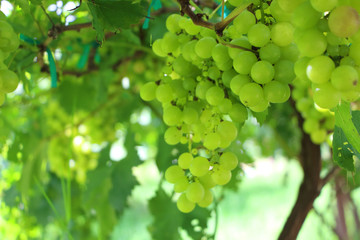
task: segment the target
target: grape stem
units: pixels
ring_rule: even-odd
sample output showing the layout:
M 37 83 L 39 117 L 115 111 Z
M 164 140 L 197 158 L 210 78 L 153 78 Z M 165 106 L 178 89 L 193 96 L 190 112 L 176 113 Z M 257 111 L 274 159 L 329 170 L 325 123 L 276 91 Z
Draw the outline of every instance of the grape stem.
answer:
M 215 24 L 204 20 L 203 18 L 203 14 L 195 14 L 191 8 L 190 5 L 190 0 L 177 0 L 177 1 L 180 5 L 181 9 L 180 11 L 182 15 L 186 14 L 187 15 L 191 18 L 194 24 L 197 25 L 208 28 L 215 31 L 217 35 L 222 36 L 223 34 L 224 29 L 244 10 L 253 2 L 250 0 L 244 0 L 242 4 L 241 4 L 236 8 L 223 20 Z

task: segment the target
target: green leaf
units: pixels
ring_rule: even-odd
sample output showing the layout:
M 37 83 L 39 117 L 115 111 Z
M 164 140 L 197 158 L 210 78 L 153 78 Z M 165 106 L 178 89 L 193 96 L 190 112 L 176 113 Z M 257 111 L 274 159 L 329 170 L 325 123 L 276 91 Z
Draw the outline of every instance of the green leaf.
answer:
M 263 125 L 267 118 L 268 114 L 268 110 L 266 110 L 262 112 L 252 112 L 252 115 L 256 118 L 257 122 L 261 125 Z
M 88 6 L 90 11 L 93 17 L 93 25 L 97 33 L 97 38 L 100 42 L 104 40 L 104 30 L 117 31 L 121 28 L 129 28 L 130 25 L 138 23 L 140 19 L 146 16 L 146 8 L 143 4 L 129 0 L 88 0 Z
M 130 196 L 133 189 L 139 183 L 135 177 L 132 173 L 132 167 L 139 165 L 141 161 L 138 156 L 135 145 L 134 133 L 128 131 L 124 146 L 127 150 L 127 154 L 126 158 L 117 163 L 114 164 L 114 169 L 111 178 L 113 186 L 109 193 L 109 199 L 111 204 L 117 211 L 122 212 L 126 205 L 127 197 Z
M 358 131 L 360 130 L 360 116 L 359 111 L 355 111 L 351 113 L 350 104 L 345 102 L 344 102 L 335 108 L 335 121 L 336 123 L 333 140 L 333 157 L 335 162 L 341 167 L 349 171 L 354 171 L 355 169 L 353 155 L 360 157 L 359 153 L 360 151 L 360 136 Z
M 156 192 L 156 196 L 149 200 L 148 205 L 150 211 L 154 218 L 153 222 L 147 227 L 151 235 L 154 240 L 164 240 L 162 239 L 171 240 L 176 240 L 180 239 L 178 228 L 182 224 L 183 220 L 183 216 L 182 215 L 177 208 L 175 203 L 172 201 L 170 196 L 168 196 L 161 188 Z
M 186 230 L 190 236 L 194 239 L 202 239 L 203 236 L 204 238 L 204 231 L 207 227 L 207 224 L 208 220 L 211 216 L 211 211 L 206 208 L 196 207 L 193 211 L 187 214 L 182 214 L 184 217 L 182 228 Z M 195 225 L 193 221 L 194 219 L 198 219 L 197 220 Z
M 158 140 L 158 144 L 157 148 L 158 150 L 157 155 L 155 160 L 156 162 L 157 168 L 158 168 L 160 172 L 165 172 L 168 167 L 173 163 L 171 163 L 172 157 L 171 152 L 173 148 L 173 146 L 168 145 L 165 141 L 163 135 L 164 134 L 159 134 Z
M 18 5 L 19 5 L 19 6 L 26 14 L 30 14 L 30 10 L 29 1 L 27 0 L 15 0 L 15 4 Z M 40 3 L 41 5 L 41 0 Z

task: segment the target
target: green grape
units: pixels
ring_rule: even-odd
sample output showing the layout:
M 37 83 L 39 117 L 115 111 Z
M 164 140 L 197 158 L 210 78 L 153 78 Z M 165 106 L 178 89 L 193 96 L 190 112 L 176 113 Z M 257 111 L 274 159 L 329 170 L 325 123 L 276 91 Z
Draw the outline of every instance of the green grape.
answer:
M 294 27 L 289 23 L 287 22 L 282 22 L 274 24 L 271 30 L 271 38 L 273 42 L 274 43 L 279 46 L 286 46 L 290 44 L 293 40 Z
M 339 91 L 334 88 L 330 82 L 328 82 L 323 84 L 314 86 L 314 90 L 313 97 L 314 101 L 319 107 L 327 109 L 331 109 L 335 107 L 339 104 L 341 97 L 341 95 Z
M 285 60 L 289 60 L 293 62 L 296 62 L 298 59 L 300 55 L 300 53 L 296 44 L 294 43 L 292 43 L 284 47 L 282 47 L 280 48 L 281 54 L 281 58 Z
M 204 197 L 205 193 L 205 190 L 201 183 L 197 182 L 192 182 L 194 183 L 190 183 L 186 191 L 186 196 L 189 201 L 196 203 L 201 201 Z
M 270 10 L 271 14 L 277 21 L 282 22 L 289 22 L 291 19 L 292 13 L 287 11 L 284 11 L 279 5 L 278 0 L 273 0 L 270 5 Z
M 321 12 L 325 12 L 330 11 L 337 5 L 338 1 L 339 0 L 310 0 L 310 2 L 313 8 L 318 11 Z
M 222 169 L 232 171 L 230 170 L 234 170 L 238 165 L 238 159 L 236 155 L 234 153 L 230 152 L 224 152 L 220 157 L 219 159 L 219 163 Z
M 207 158 L 199 156 L 192 160 L 189 169 L 190 171 L 193 176 L 201 177 L 208 173 L 210 166 L 210 164 Z
M 213 58 L 215 62 L 226 62 L 230 60 L 230 56 L 229 56 L 227 47 L 225 45 L 218 43 L 217 46 L 216 44 L 212 50 L 212 58 Z
M 281 60 L 274 64 L 275 74 L 274 79 L 277 81 L 285 83 L 291 83 L 294 79 L 296 76 L 295 77 L 294 67 L 294 63 L 288 60 Z
M 155 99 L 156 95 L 155 92 L 156 94 L 157 84 L 156 86 L 155 82 L 148 82 L 141 87 L 140 92 L 140 97 L 145 101 L 151 101 Z
M 188 213 L 194 210 L 195 206 L 195 203 L 190 201 L 187 197 L 185 193 L 182 193 L 177 201 L 177 207 L 179 210 L 180 211 L 184 213 Z
M 201 38 L 196 44 L 194 50 L 195 48 L 195 53 L 201 58 L 206 59 L 211 57 L 212 51 L 212 50 L 216 45 L 217 44 L 215 39 L 211 37 L 203 37 L 205 38 Z
M 358 73 L 355 69 L 354 67 L 347 65 L 341 65 L 343 66 L 339 66 L 332 72 L 331 77 L 331 82 L 334 87 L 338 90 L 343 91 L 347 91 L 357 86 L 359 78 Z
M 280 59 L 281 53 L 280 48 L 276 45 L 272 43 L 268 43 L 268 44 L 260 48 L 259 53 L 260 58 L 273 64 L 279 60 Z
M 224 71 L 222 75 L 222 82 L 226 87 L 230 87 L 230 83 L 233 77 L 234 77 L 238 74 L 235 70 L 231 68 L 231 69 Z
M 295 38 L 295 42 L 297 45 L 300 52 L 303 56 L 311 57 L 315 57 L 323 54 L 325 51 L 327 47 L 327 43 L 326 38 L 322 33 L 315 29 L 308 29 L 304 31 L 303 31 L 298 38 Z
M 209 79 L 210 78 L 214 80 L 218 80 L 216 79 L 220 78 L 221 74 L 219 69 L 215 66 L 211 66 L 208 70 Z
M 253 65 L 253 64 L 257 62 L 257 58 L 255 54 L 249 51 L 242 51 L 236 56 L 233 62 L 233 66 L 236 72 L 240 73 L 241 74 L 249 74 Z
M 352 59 L 353 58 L 357 65 L 360 65 L 360 42 L 355 42 L 357 43 L 353 43 L 350 47 L 349 51 L 349 55 Z
M 237 32 L 241 34 L 247 34 L 251 26 L 255 25 L 256 21 L 254 14 L 246 10 L 244 10 L 234 19 L 233 23 Z
M 174 96 L 176 96 L 173 98 L 180 98 L 187 97 L 188 93 L 183 87 L 183 81 L 178 79 L 174 79 L 169 82 L 169 86 L 170 85 Z
M 246 83 L 241 89 L 239 95 L 240 97 L 240 101 L 246 106 L 250 107 L 255 106 L 259 103 L 264 99 L 264 93 L 262 88 L 259 84 L 255 83 Z
M 301 79 L 308 79 L 306 71 L 308 64 L 310 60 L 310 58 L 308 57 L 302 57 L 295 62 L 294 67 L 294 72 L 296 76 L 297 77 Z
M 197 75 L 200 73 L 199 69 L 189 62 L 184 59 L 182 55 L 178 56 L 173 63 L 173 68 L 175 72 L 181 76 L 188 77 L 192 77 Z
M 186 176 L 183 176 L 179 178 L 174 184 L 174 191 L 178 193 L 185 192 L 189 185 L 189 182 Z
M 185 107 L 182 114 L 182 120 L 187 124 L 193 124 L 197 122 L 199 118 L 199 114 L 198 114 L 197 110 L 191 107 Z
M 340 60 L 340 65 L 346 65 L 353 66 L 353 68 L 356 64 L 353 58 L 352 58 L 348 56 L 343 58 Z
M 175 183 L 184 176 L 184 172 L 180 167 L 176 165 L 171 165 L 173 166 L 168 167 L 166 171 L 165 172 L 165 179 L 170 183 Z
M 226 71 L 232 69 L 233 65 L 233 61 L 231 59 L 225 62 L 215 62 L 215 64 L 219 70 L 224 71 Z
M 348 91 L 342 91 L 341 94 L 341 98 L 346 101 L 349 102 L 354 102 L 358 100 L 360 96 L 360 92 L 357 90 L 350 90 Z
M 217 86 L 214 86 L 210 88 L 206 91 L 206 99 L 209 104 L 215 106 L 217 106 L 224 97 L 224 90 L 221 88 Z
M 177 107 L 171 105 L 164 109 L 163 115 L 163 119 L 166 125 L 167 124 L 169 126 L 174 126 L 180 124 L 182 120 L 182 111 Z
M 306 71 L 307 76 L 312 82 L 320 84 L 329 81 L 330 77 L 332 73 L 335 68 L 335 64 L 331 58 L 327 56 L 319 56 L 310 60 L 307 66 Z
M 305 1 L 306 0 L 291 0 L 293 1 L 285 0 L 278 0 L 278 3 L 281 8 L 285 11 L 289 12 L 293 12 L 301 3 Z
M 215 39 L 217 38 L 217 36 L 215 32 L 216 31 L 214 31 L 211 29 L 206 28 L 202 27 L 200 30 L 200 35 L 203 37 L 211 37 Z
M 326 36 L 328 44 L 333 45 L 339 45 L 343 43 L 344 42 L 344 38 L 339 37 L 332 33 L 332 32 L 328 32 Z
M 171 53 L 175 51 L 176 51 L 179 46 L 178 37 L 175 33 L 170 32 L 166 32 L 162 40 L 162 49 L 166 54 Z
M 310 98 L 304 97 L 296 101 L 296 108 L 301 112 L 308 112 L 311 107 L 313 107 L 313 102 Z
M 349 53 L 349 46 L 348 46 L 344 44 L 342 45 L 340 45 L 339 48 L 339 55 L 343 57 L 347 56 Z
M 251 111 L 256 112 L 262 112 L 268 109 L 269 105 L 269 103 L 266 99 L 262 99 L 257 105 L 250 107 L 249 107 Z
M 264 84 L 269 82 L 273 79 L 275 75 L 275 71 L 274 68 L 270 62 L 264 61 L 259 61 L 254 64 L 253 65 L 251 69 L 251 78 L 256 82 L 260 84 Z
M 232 105 L 232 108 L 230 112 L 229 113 L 230 118 L 235 122 L 242 123 L 246 121 L 248 117 L 248 113 L 246 109 L 242 104 L 236 103 Z
M 318 129 L 318 130 L 311 133 L 310 136 L 311 140 L 316 144 L 320 144 L 326 141 L 327 135 L 326 130 L 324 129 Z
M 5 100 L 5 93 L 0 92 L 0 106 L 2 106 L 4 104 Z
M 158 86 L 157 85 L 156 92 L 156 98 L 159 102 L 163 103 L 167 103 L 173 100 L 174 98 L 173 90 L 169 84 L 162 84 Z
M 289 86 L 285 83 L 280 82 L 276 81 L 272 81 L 264 85 L 263 89 L 264 91 L 264 95 L 265 99 L 272 103 L 281 103 L 285 102 L 289 99 L 290 95 L 290 90 Z
M 200 32 L 201 28 L 200 26 L 194 24 L 192 20 L 188 18 L 182 18 L 179 22 L 179 26 L 183 28 L 189 35 L 196 35 Z
M 212 117 L 212 111 L 210 109 L 205 109 L 202 113 L 201 112 L 200 121 L 205 124 L 211 121 Z
M 239 95 L 239 93 L 242 87 L 246 84 L 251 82 L 251 80 L 249 76 L 247 75 L 237 74 L 239 75 L 234 76 L 231 81 L 230 84 L 230 88 L 234 94 Z
M 251 45 L 246 37 L 242 36 L 242 37 L 234 39 L 230 42 L 233 45 L 239 46 L 246 49 L 251 49 Z M 228 47 L 228 53 L 231 59 L 235 59 L 237 55 L 241 52 L 246 51 L 246 50 L 234 47 Z
M 189 169 L 191 163 L 193 159 L 193 157 L 191 153 L 190 153 L 184 152 L 186 153 L 183 153 L 179 156 L 178 161 L 178 165 L 183 169 Z
M 182 16 L 178 14 L 172 14 L 168 16 L 166 20 L 166 27 L 168 30 L 169 31 L 173 33 L 177 33 L 181 31 L 181 29 L 179 25 L 179 22 L 182 18 Z
M 237 135 L 237 129 L 234 123 L 229 121 L 222 121 L 218 126 L 217 131 L 220 135 L 222 139 L 228 140 L 230 142 L 236 139 Z
M 195 80 L 192 78 L 184 78 L 182 82 L 183 82 L 183 88 L 186 90 L 190 91 L 194 91 L 197 84 Z
M 305 29 L 315 27 L 321 17 L 321 13 L 315 10 L 312 6 L 309 1 L 305 1 L 296 8 L 293 13 L 292 19 L 292 23 L 296 28 Z
M 19 80 L 17 75 L 12 71 L 5 69 L 4 70 L 0 70 L 0 83 L 1 91 L 5 93 L 9 93 L 15 91 L 19 83 Z
M 205 147 L 210 150 L 213 150 L 219 147 L 220 143 L 220 136 L 219 134 L 215 132 L 216 133 L 209 133 L 205 136 L 204 141 L 204 147 Z
M 213 201 L 213 196 L 210 190 L 209 189 L 205 189 L 204 197 L 201 201 L 200 200 L 197 204 L 201 207 L 205 208 L 209 206 Z
M 220 185 L 224 185 L 228 183 L 231 179 L 232 173 L 231 175 L 231 171 L 227 170 L 217 167 L 216 169 L 215 167 L 211 176 L 215 184 Z
M 266 45 L 269 42 L 270 38 L 270 31 L 269 27 L 261 23 L 257 23 L 251 27 L 250 28 L 247 35 L 250 44 L 256 47 L 262 47 Z
M 338 6 L 332 11 L 331 12 L 328 21 L 329 27 L 331 32 L 337 36 L 340 37 L 350 37 L 356 33 L 359 30 L 360 26 L 360 22 L 359 13 L 353 8 L 349 6 Z
M 181 50 L 183 58 L 187 61 L 190 62 L 197 57 L 197 56 L 194 49 L 197 42 L 197 40 L 192 40 L 186 43 L 187 44 L 182 45 Z
M 221 100 L 218 106 L 218 108 L 220 111 L 220 112 L 225 114 L 230 112 L 232 108 L 232 101 L 230 99 L 226 98 L 225 98 Z
M 200 99 L 204 99 L 206 98 L 206 94 L 208 90 L 209 89 L 214 86 L 213 85 L 211 82 L 207 81 L 203 81 L 199 83 L 196 87 L 196 96 Z
M 201 177 L 199 177 L 199 181 L 203 186 L 206 189 L 210 189 L 216 186 L 216 184 L 213 180 L 211 176 L 212 175 L 211 172 L 208 172 L 207 174 Z
M 340 56 L 340 49 L 338 45 L 328 45 L 327 50 L 327 54 L 332 57 L 335 57 Z
M 152 45 L 152 49 L 155 54 L 161 57 L 166 57 L 167 55 L 168 54 L 164 51 L 163 51 L 162 47 L 163 45 L 162 41 L 163 41 L 162 39 L 158 39 L 154 41 Z
M 303 124 L 303 128 L 306 133 L 310 134 L 312 132 L 317 131 L 320 127 L 319 121 L 316 119 L 311 118 L 307 118 L 307 120 L 306 118 Z
M 179 143 L 182 136 L 182 134 L 180 130 L 175 127 L 170 127 L 165 131 L 164 138 L 166 143 L 170 145 L 175 145 Z

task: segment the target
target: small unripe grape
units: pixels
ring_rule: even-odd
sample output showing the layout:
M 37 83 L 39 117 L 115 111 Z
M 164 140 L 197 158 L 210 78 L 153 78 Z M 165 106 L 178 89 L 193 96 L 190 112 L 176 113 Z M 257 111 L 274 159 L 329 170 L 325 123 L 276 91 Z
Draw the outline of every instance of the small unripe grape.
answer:
M 217 131 L 222 137 L 227 139 L 230 141 L 231 141 L 235 140 L 237 136 L 237 132 L 238 132 L 236 127 L 234 123 L 229 121 L 222 121 L 218 126 Z
M 171 165 L 165 172 L 165 178 L 168 182 L 173 183 L 175 183 L 184 176 L 184 172 L 180 167 L 176 165 Z
M 205 190 L 201 183 L 197 182 L 192 182 L 194 183 L 190 183 L 186 191 L 186 196 L 188 200 L 194 203 L 200 202 L 204 197 L 205 193 Z
M 231 79 L 230 86 L 231 89 L 234 94 L 239 95 L 239 93 L 242 87 L 246 84 L 251 82 L 251 80 L 249 76 L 248 75 L 238 74 Z
M 164 109 L 163 115 L 163 119 L 166 125 L 167 124 L 169 126 L 174 126 L 180 124 L 182 120 L 182 111 L 177 107 L 171 105 Z
M 178 193 L 185 192 L 189 185 L 189 182 L 186 176 L 183 176 L 179 178 L 174 184 L 174 191 Z
M 213 195 L 209 189 L 205 189 L 205 191 L 204 198 L 196 204 L 200 205 L 199 206 L 204 208 L 209 206 L 213 201 Z
M 209 160 L 204 157 L 203 157 L 200 156 L 195 158 L 191 161 L 189 169 L 191 173 L 195 176 L 199 177 L 203 176 L 208 173 L 210 166 Z
M 272 27 L 271 32 L 271 38 L 274 43 L 279 46 L 286 46 L 290 44 L 293 40 L 294 27 L 289 23 L 287 22 L 279 22 L 281 23 L 277 23 Z
M 335 69 L 335 64 L 332 59 L 326 56 L 319 56 L 310 60 L 306 69 L 306 72 L 307 76 L 312 82 L 320 84 L 329 81 L 331 75 L 333 70 Z
M 157 84 L 156 86 L 155 82 L 148 82 L 141 87 L 140 92 L 140 97 L 145 101 L 151 101 L 155 99 L 156 95 L 155 92 L 156 94 Z
M 236 155 L 234 153 L 230 152 L 226 152 L 222 154 L 219 159 L 219 163 L 221 167 L 222 168 L 230 171 L 236 168 L 238 164 L 238 159 Z
M 232 105 L 232 108 L 230 112 L 229 111 L 229 115 L 234 122 L 243 123 L 248 118 L 248 114 L 247 110 L 242 104 L 236 103 Z
M 165 131 L 164 138 L 166 143 L 170 145 L 175 145 L 179 143 L 181 139 L 182 135 L 181 131 L 175 127 L 170 127 Z
M 288 100 L 290 96 L 290 89 L 288 85 L 288 84 L 276 81 L 272 81 L 264 85 L 263 89 L 264 91 L 264 95 L 265 99 L 272 103 L 282 103 Z
M 205 58 L 210 58 L 212 53 L 212 50 L 215 46 L 217 44 L 214 38 L 210 37 L 203 37 L 205 38 L 201 38 L 196 44 L 194 50 L 195 48 L 195 52 L 200 58 L 207 59 Z
M 231 171 L 223 169 L 218 167 L 219 168 L 215 168 L 214 171 L 211 176 L 213 181 L 218 185 L 224 185 L 230 181 L 232 176 Z
M 270 29 L 265 25 L 261 23 L 254 24 L 256 25 L 251 26 L 248 32 L 248 39 L 251 44 L 256 47 L 262 47 L 266 45 L 269 42 L 270 38 Z
M 183 169 L 187 169 L 189 168 L 191 163 L 193 159 L 193 157 L 191 153 L 184 152 L 186 153 L 183 153 L 179 156 L 178 161 L 178 165 Z
M 220 102 L 220 100 L 224 99 L 224 90 L 221 88 L 217 86 L 214 86 L 210 88 L 206 91 L 206 99 L 209 104 L 215 106 L 219 104 Z
M 206 135 L 204 139 L 204 145 L 207 149 L 212 150 L 213 150 L 219 147 L 220 143 L 220 135 L 217 133 L 210 133 Z
M 17 75 L 12 71 L 6 69 L 4 70 L 0 70 L 0 85 L 1 89 L 0 89 L 2 92 L 9 93 L 15 91 L 19 83 L 19 80 Z
M 259 84 L 255 83 L 246 83 L 241 89 L 239 94 L 240 98 L 240 100 L 244 105 L 249 107 L 254 106 L 261 102 L 264 98 L 264 93 L 262 88 Z
M 264 84 L 270 82 L 273 78 L 275 76 L 275 72 L 274 68 L 270 62 L 264 61 L 258 61 L 252 66 L 251 71 L 251 78 L 256 82 L 260 84 Z
M 318 106 L 322 108 L 331 109 L 337 106 L 340 101 L 341 97 L 341 95 L 339 91 L 334 88 L 330 82 L 328 82 L 323 84 L 317 85 L 314 89 L 314 93 L 313 95 L 314 101 Z
M 192 211 L 195 207 L 195 203 L 190 201 L 186 196 L 185 192 L 184 194 L 183 192 L 177 201 L 177 207 L 180 211 L 184 213 L 188 213 Z
M 331 82 L 333 86 L 337 89 L 341 91 L 347 91 L 352 89 L 358 85 L 358 82 L 359 78 L 358 73 L 355 69 L 354 67 L 347 65 L 341 65 L 343 66 L 338 66 L 331 74 Z

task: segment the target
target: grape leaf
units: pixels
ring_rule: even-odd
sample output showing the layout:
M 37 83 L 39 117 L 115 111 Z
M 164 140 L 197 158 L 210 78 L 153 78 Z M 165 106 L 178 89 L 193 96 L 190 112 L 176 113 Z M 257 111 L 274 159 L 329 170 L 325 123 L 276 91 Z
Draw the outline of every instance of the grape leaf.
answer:
M 252 112 L 252 115 L 256 118 L 257 122 L 261 125 L 259 126 L 263 125 L 267 118 L 268 114 L 268 110 L 266 110 L 262 112 Z
M 141 162 L 135 148 L 135 144 L 134 133 L 129 131 L 127 134 L 124 145 L 127 150 L 127 154 L 126 158 L 114 164 L 114 169 L 111 176 L 112 184 L 113 186 L 109 193 L 109 199 L 111 204 L 117 211 L 122 212 L 126 204 L 127 197 L 131 194 L 133 188 L 138 185 L 138 181 L 132 173 L 132 167 L 140 164 Z
M 88 3 L 89 10 L 93 17 L 93 25 L 97 33 L 97 39 L 101 42 L 104 38 L 104 30 L 117 31 L 121 28 L 128 28 L 132 24 L 138 23 L 140 19 L 146 16 L 146 8 L 142 2 L 135 2 L 131 0 L 89 0 Z
M 167 144 L 164 139 L 163 134 L 159 134 L 158 140 L 158 144 L 157 148 L 158 150 L 157 155 L 155 160 L 156 162 L 157 168 L 158 168 L 160 172 L 165 172 L 165 171 L 171 164 L 172 154 L 171 156 L 171 151 L 173 148 L 173 147 Z
M 335 109 L 335 123 L 336 123 L 333 140 L 333 157 L 335 162 L 341 167 L 349 171 L 354 171 L 355 169 L 353 155 L 360 157 L 359 151 L 360 149 L 360 138 L 359 134 L 360 126 L 360 112 L 358 111 L 351 112 L 350 105 L 349 103 L 343 102 Z
M 150 211 L 154 218 L 153 222 L 147 227 L 154 240 L 160 240 L 164 239 L 171 240 L 175 240 L 180 239 L 178 228 L 182 223 L 183 219 L 182 215 L 177 208 L 175 203 L 171 201 L 171 197 L 169 196 L 160 188 L 156 193 L 156 196 L 149 200 L 148 205 Z
M 206 208 L 196 207 L 193 211 L 187 214 L 181 214 L 185 217 L 183 217 L 183 222 L 182 226 L 188 233 L 193 239 L 202 239 L 203 236 L 204 238 L 204 231 L 207 227 L 207 224 L 208 220 L 211 216 L 211 211 Z M 198 219 L 197 220 L 195 225 L 193 221 L 194 219 Z

